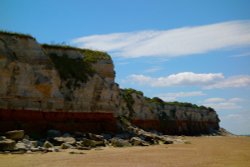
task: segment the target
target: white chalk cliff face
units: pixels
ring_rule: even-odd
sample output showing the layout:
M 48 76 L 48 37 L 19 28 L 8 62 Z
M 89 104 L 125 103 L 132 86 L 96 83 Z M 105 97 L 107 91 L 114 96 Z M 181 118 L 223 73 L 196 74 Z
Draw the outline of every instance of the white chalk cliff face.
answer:
M 112 61 L 108 56 L 107 60 L 103 59 L 99 59 L 95 62 L 87 64 L 95 71 L 93 75 L 86 74 L 86 81 L 77 83 L 69 84 L 69 80 L 74 80 L 72 76 L 67 76 L 68 78 L 61 78 L 59 73 L 49 55 L 60 57 L 67 56 L 66 60 L 71 59 L 75 60 L 84 58 L 84 55 L 79 50 L 49 47 L 44 48 L 35 41 L 35 39 L 27 37 L 20 37 L 12 35 L 5 35 L 1 34 L 0 39 L 0 86 L 0 100 L 1 108 L 16 109 L 44 110 L 47 111 L 59 111 L 63 110 L 67 111 L 90 112 L 114 112 L 119 99 L 119 90 L 118 85 L 114 83 L 114 74 Z M 67 68 L 73 68 L 66 65 L 65 72 Z
M 187 123 L 181 126 L 181 131 L 188 131 L 189 127 L 188 122 L 204 122 L 205 129 L 219 129 L 219 120 L 215 111 L 209 108 L 205 108 L 190 106 L 180 106 L 151 99 L 144 97 L 142 93 L 134 90 L 121 90 L 114 80 L 115 78 L 114 66 L 112 60 L 108 54 L 102 52 L 68 47 L 44 45 L 40 45 L 33 37 L 6 33 L 0 33 L 0 109 L 30 110 L 49 111 L 59 112 L 63 111 L 68 112 L 90 112 L 113 113 L 115 117 L 126 117 L 132 120 L 155 120 L 161 122 L 182 121 Z

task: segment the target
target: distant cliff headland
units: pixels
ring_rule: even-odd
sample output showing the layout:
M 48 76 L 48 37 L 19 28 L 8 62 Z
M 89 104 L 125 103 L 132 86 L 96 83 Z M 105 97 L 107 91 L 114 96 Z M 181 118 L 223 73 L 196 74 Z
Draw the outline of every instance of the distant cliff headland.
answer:
M 104 132 L 114 132 L 119 131 L 121 122 L 128 122 L 146 130 L 155 130 L 165 134 L 182 135 L 192 135 L 213 133 L 219 130 L 219 119 L 217 113 L 211 108 L 188 103 L 172 102 L 166 102 L 157 97 L 153 98 L 145 97 L 142 92 L 132 89 L 120 89 L 118 84 L 114 82 L 115 76 L 114 65 L 110 56 L 106 53 L 87 49 L 83 49 L 67 46 L 40 44 L 33 37 L 28 35 L 6 32 L 0 32 L 0 131 L 4 131 L 16 129 L 23 129 L 28 132 L 39 131 L 45 131 L 49 129 L 57 129 L 63 131 L 80 131 L 101 133 Z

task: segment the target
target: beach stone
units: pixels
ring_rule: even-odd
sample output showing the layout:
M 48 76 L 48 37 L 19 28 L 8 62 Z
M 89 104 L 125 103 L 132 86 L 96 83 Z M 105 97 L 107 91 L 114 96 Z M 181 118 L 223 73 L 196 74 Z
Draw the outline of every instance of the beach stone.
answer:
M 60 147 L 62 149 L 66 149 L 73 148 L 73 146 L 71 144 L 67 143 L 62 143 Z
M 53 140 L 57 143 L 62 144 L 63 143 L 67 143 L 72 145 L 76 143 L 76 142 L 75 138 L 71 137 L 55 137 Z
M 18 141 L 20 142 L 17 142 L 15 146 L 17 148 L 15 149 L 22 150 L 23 150 L 27 148 L 25 144 L 25 143 Z
M 90 133 L 89 134 L 88 132 L 86 137 L 92 140 L 99 141 L 103 141 L 104 139 L 104 137 L 103 136 Z
M 130 139 L 130 143 L 135 146 L 149 146 L 149 143 L 148 143 L 140 138 L 138 137 L 133 137 Z
M 7 138 L 4 136 L 0 136 L 0 141 L 5 140 Z
M 52 148 L 48 148 L 48 152 L 57 152 L 61 151 L 57 148 L 51 147 Z
M 5 133 L 5 134 L 8 139 L 17 140 L 22 140 L 24 137 L 24 130 L 12 130 L 14 131 L 9 131 Z
M 16 142 L 14 140 L 10 139 L 3 139 L 5 140 L 1 140 L 0 143 L 0 151 L 11 151 L 15 149 Z
M 118 138 L 112 138 L 111 141 L 112 146 L 117 147 L 127 147 L 132 145 L 126 140 Z
M 105 146 L 105 142 L 103 141 L 97 141 L 89 139 L 82 139 L 82 141 L 80 141 L 81 146 L 88 147 Z
M 54 147 L 54 145 L 48 141 L 45 141 L 43 145 L 44 148 L 50 148 Z

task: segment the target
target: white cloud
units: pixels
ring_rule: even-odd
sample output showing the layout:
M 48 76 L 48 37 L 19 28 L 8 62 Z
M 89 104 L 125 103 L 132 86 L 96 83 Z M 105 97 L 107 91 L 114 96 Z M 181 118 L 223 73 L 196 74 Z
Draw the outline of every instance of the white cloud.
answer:
M 206 89 L 223 88 L 232 88 L 243 87 L 250 86 L 250 76 L 248 75 L 241 75 L 237 76 L 233 76 L 223 80 L 221 80 L 213 84 L 211 84 L 205 87 Z
M 155 78 L 150 76 L 133 74 L 127 77 L 126 81 L 124 82 L 128 81 L 136 84 L 145 85 L 153 87 L 162 87 L 181 86 L 199 86 L 205 89 L 215 89 L 230 88 L 234 88 L 250 86 L 250 76 L 248 75 L 233 76 L 226 79 L 222 73 L 202 73 L 184 72 L 180 72 L 182 73 L 172 74 L 167 76 Z
M 239 106 L 239 102 L 243 101 L 243 99 L 239 98 L 232 98 L 228 99 L 222 98 L 209 98 L 205 100 L 204 99 L 203 105 L 206 106 L 214 108 L 217 110 L 233 110 L 242 108 L 240 104 Z
M 180 92 L 170 93 L 160 94 L 156 96 L 159 97 L 165 101 L 175 101 L 179 98 L 188 97 L 203 96 L 207 94 L 205 94 L 201 91 L 193 91 L 189 92 Z
M 174 74 L 168 76 L 156 78 L 151 77 L 143 75 L 138 75 L 134 74 L 129 76 L 127 80 L 134 83 L 144 85 L 148 85 L 154 87 L 163 87 L 189 85 L 193 86 L 202 85 L 207 85 L 215 82 L 224 78 L 223 74 L 219 73 L 215 73 L 199 74 L 191 72 L 184 72 L 180 73 Z
M 204 53 L 224 48 L 229 48 L 243 46 L 249 46 L 250 42 L 250 23 L 249 19 L 244 21 L 237 21 L 225 22 L 214 24 L 192 27 L 186 27 L 169 30 L 151 30 L 134 32 L 116 33 L 106 34 L 102 35 L 98 35 L 86 36 L 74 39 L 71 42 L 72 44 L 82 48 L 89 48 L 102 50 L 112 52 L 113 55 L 125 57 L 159 56 L 171 57 L 174 56 L 182 56 L 187 55 Z
M 214 103 L 223 102 L 226 100 L 223 98 L 209 98 L 204 101 L 206 103 Z

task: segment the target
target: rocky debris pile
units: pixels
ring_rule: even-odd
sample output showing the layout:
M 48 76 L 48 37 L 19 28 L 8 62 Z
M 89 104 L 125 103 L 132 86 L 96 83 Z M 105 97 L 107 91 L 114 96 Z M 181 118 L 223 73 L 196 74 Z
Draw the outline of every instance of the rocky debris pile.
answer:
M 133 136 L 136 136 L 132 138 L 131 139 L 131 143 L 132 141 L 133 145 L 138 145 L 145 146 L 143 145 L 161 144 L 176 144 L 187 143 L 189 142 L 185 140 L 177 137 L 165 135 L 163 135 L 158 132 L 152 132 L 146 131 L 140 128 L 133 125 L 125 118 L 120 118 L 120 125 L 123 131 L 127 132 Z
M 155 144 L 166 144 L 181 143 L 185 143 L 185 141 L 180 139 L 176 139 L 172 137 L 160 135 L 151 132 L 147 132 L 131 125 L 127 127 L 127 131 L 117 134 L 103 134 L 99 135 L 91 133 L 86 133 L 76 132 L 71 134 L 67 133 L 62 134 L 60 131 L 54 130 L 49 130 L 46 136 L 37 140 L 31 138 L 22 130 L 7 131 L 4 136 L 0 136 L 0 153 L 34 153 L 38 152 L 43 153 L 52 152 L 56 152 L 67 149 L 88 150 L 99 147 L 111 146 L 116 147 L 141 146 L 147 146 Z
M 236 135 L 232 133 L 223 128 L 220 128 L 219 130 L 212 134 L 213 135 L 226 136 L 234 136 Z

